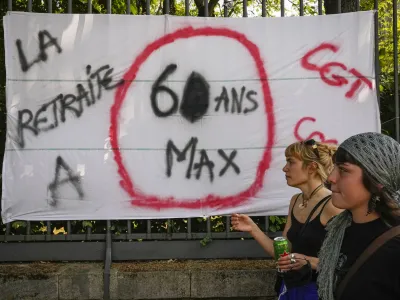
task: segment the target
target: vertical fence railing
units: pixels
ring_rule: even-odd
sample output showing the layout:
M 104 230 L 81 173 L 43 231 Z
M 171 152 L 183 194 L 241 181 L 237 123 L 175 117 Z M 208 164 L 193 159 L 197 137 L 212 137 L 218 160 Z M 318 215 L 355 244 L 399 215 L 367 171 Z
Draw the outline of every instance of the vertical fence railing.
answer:
M 248 17 L 247 4 L 247 0 L 243 0 L 243 17 L 247 17 L 246 18 Z
M 318 15 L 322 15 L 323 10 L 322 9 L 323 5 L 322 4 L 322 0 L 318 0 Z
M 300 16 L 304 16 L 304 0 L 300 0 L 300 5 L 299 12 Z
M 262 17 L 266 17 L 266 0 L 262 0 L 262 4 L 261 2 L 262 8 Z
M 398 11 L 398 1 L 396 0 L 392 0 L 393 2 L 393 49 L 394 71 L 394 92 L 395 110 L 396 122 L 395 120 L 396 127 L 395 125 L 396 131 L 396 138 L 400 143 L 400 115 L 399 90 L 398 67 L 398 26 L 397 28 L 398 23 L 397 20 L 398 14 L 397 9 Z M 374 1 L 377 2 L 377 0 Z
M 380 74 L 379 53 L 379 40 L 378 35 L 379 29 L 378 8 L 378 0 L 374 0 L 374 8 L 375 12 L 374 21 L 374 31 L 375 51 L 375 80 L 376 90 L 378 102 L 378 106 L 381 107 L 380 100 L 380 88 L 379 90 L 380 82 L 379 76 Z M 357 6 L 357 10 L 360 10 L 360 4 L 359 0 L 358 1 Z

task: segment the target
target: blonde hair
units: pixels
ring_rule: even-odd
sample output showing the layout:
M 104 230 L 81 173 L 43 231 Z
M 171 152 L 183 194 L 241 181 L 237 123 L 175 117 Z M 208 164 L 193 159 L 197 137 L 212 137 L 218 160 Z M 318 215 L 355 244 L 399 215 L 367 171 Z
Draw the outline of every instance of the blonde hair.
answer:
M 338 147 L 337 145 L 318 142 L 313 142 L 315 141 L 311 140 L 311 144 L 306 144 L 309 142 L 297 142 L 290 145 L 286 148 L 285 153 L 285 157 L 294 157 L 302 161 L 305 166 L 307 166 L 312 163 L 317 163 L 317 173 L 324 183 L 326 182 L 329 175 L 333 169 L 334 165 L 332 158 L 336 151 Z

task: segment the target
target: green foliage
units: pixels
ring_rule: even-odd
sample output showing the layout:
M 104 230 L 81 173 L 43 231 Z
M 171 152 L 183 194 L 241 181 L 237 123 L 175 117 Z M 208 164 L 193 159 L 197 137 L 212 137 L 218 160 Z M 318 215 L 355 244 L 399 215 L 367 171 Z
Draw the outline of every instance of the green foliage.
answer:
M 282 231 L 283 231 L 285 225 L 287 221 L 287 217 L 271 216 L 269 218 L 270 225 L 269 223 L 269 231 L 273 232 Z
M 378 10 L 379 24 L 378 28 L 379 44 L 379 56 L 380 72 L 379 77 L 380 83 L 379 88 L 381 109 L 382 131 L 384 133 L 395 137 L 395 122 L 396 118 L 395 109 L 395 101 L 400 99 L 394 99 L 394 52 L 393 33 L 395 32 L 398 40 L 400 37 L 400 31 L 399 27 L 394 30 L 393 25 L 393 3 L 389 0 L 382 0 L 378 2 Z M 374 10 L 374 0 L 361 0 L 360 5 L 362 10 Z M 397 17 L 397 23 L 400 24 L 400 15 L 398 12 Z
M 303 10 L 304 12 L 304 16 L 309 16 L 318 15 L 318 0 L 304 0 Z M 300 0 L 292 0 L 294 1 L 290 1 L 292 5 L 292 8 L 287 10 L 289 11 L 284 15 L 291 16 L 298 16 L 300 13 Z
M 210 235 L 207 235 L 205 238 L 200 241 L 200 244 L 204 247 L 208 245 L 208 244 L 212 242 L 212 239 Z

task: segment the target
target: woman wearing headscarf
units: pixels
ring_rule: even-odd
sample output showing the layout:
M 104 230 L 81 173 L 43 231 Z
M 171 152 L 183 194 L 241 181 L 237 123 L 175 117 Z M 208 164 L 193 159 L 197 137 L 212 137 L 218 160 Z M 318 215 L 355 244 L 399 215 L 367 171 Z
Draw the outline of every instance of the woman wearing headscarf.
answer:
M 332 157 L 338 146 L 316 142 L 312 140 L 302 142 L 297 142 L 290 145 L 285 149 L 286 163 L 283 169 L 288 185 L 300 189 L 301 193 L 294 195 L 291 200 L 289 206 L 288 218 L 283 233 L 290 243 L 291 253 L 278 259 L 278 268 L 283 276 L 283 282 L 278 280 L 275 288 L 280 300 L 318 300 L 318 295 L 316 287 L 316 269 L 318 262 L 317 255 L 326 234 L 325 225 L 331 218 L 341 212 L 331 204 L 331 191 L 325 185 L 328 175 L 333 169 Z M 249 232 L 268 254 L 274 257 L 273 240 L 266 236 L 248 215 L 234 214 L 231 218 L 231 222 L 235 230 Z
M 318 277 L 317 283 L 319 295 L 322 300 L 351 300 L 355 299 L 366 300 L 400 300 L 400 240 L 399 236 L 400 190 L 400 144 L 390 137 L 377 133 L 362 133 L 349 138 L 340 145 L 334 157 L 335 167 L 328 179 L 331 183 L 332 197 L 332 203 L 337 207 L 345 210 L 334 218 L 327 226 L 327 235 L 319 254 Z

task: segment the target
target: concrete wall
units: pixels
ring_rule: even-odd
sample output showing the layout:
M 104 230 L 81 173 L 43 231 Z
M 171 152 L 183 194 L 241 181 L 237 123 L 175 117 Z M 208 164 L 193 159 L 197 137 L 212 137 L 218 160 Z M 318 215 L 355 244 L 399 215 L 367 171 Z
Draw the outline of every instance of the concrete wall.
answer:
M 184 262 L 168 261 L 158 262 L 114 263 L 111 270 L 110 285 L 111 299 L 232 299 L 275 299 L 273 288 L 275 280 L 275 274 L 270 261 L 189 261 Z M 50 300 L 76 300 L 103 299 L 103 264 L 95 263 L 65 263 L 61 264 L 49 263 L 36 263 L 32 264 L 0 264 L 0 288 L 1 300 L 37 300 L 41 299 Z

